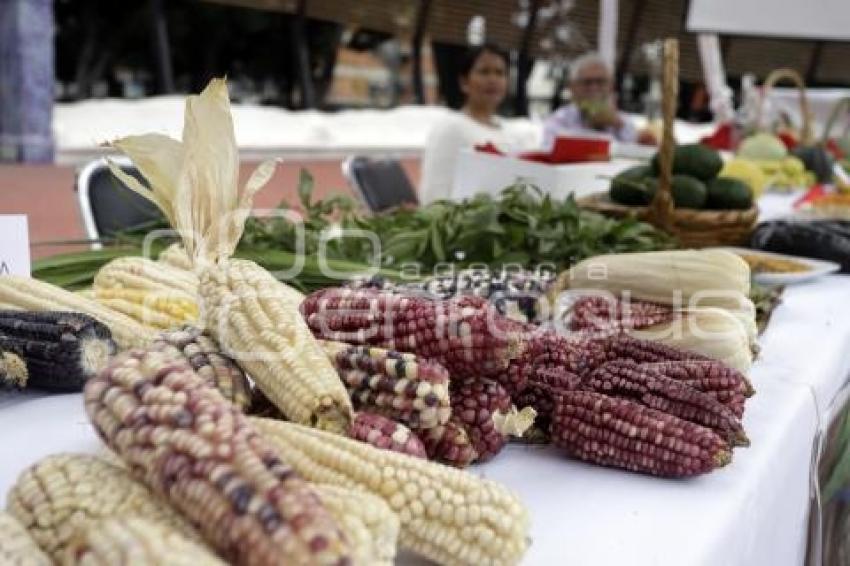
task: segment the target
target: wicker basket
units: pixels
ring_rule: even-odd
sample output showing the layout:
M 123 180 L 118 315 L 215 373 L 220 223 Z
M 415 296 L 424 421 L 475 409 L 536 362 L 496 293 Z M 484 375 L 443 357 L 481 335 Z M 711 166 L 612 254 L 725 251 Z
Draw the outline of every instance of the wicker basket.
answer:
M 769 96 L 770 92 L 780 81 L 785 80 L 791 81 L 798 88 L 801 119 L 801 126 L 799 131 L 797 137 L 801 145 L 809 145 L 814 141 L 813 130 L 811 122 L 811 115 L 807 98 L 805 82 L 798 72 L 792 69 L 784 68 L 773 70 L 766 78 L 762 88 L 762 92 L 757 109 L 756 122 L 756 126 L 766 132 L 763 122 L 765 102 Z
M 659 186 L 652 202 L 647 206 L 642 207 L 621 205 L 611 201 L 606 192 L 578 200 L 579 204 L 584 208 L 615 217 L 634 217 L 648 222 L 676 237 L 682 247 L 704 247 L 724 245 L 739 245 L 747 242 L 757 220 L 758 211 L 755 206 L 745 210 L 718 210 L 676 209 L 671 196 L 671 185 L 673 158 L 675 143 L 673 130 L 678 93 L 678 42 L 674 39 L 669 39 L 664 42 L 663 111 L 663 134 L 659 153 L 660 171 Z

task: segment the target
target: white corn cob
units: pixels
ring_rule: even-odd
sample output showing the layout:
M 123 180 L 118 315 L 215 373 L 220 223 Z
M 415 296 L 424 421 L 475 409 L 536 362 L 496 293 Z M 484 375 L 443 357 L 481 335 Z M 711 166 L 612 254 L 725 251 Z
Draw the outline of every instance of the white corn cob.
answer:
M 724 309 L 716 308 L 699 308 L 697 309 L 686 309 L 678 313 L 672 321 L 638 330 L 632 329 L 625 330 L 628 334 L 636 338 L 655 341 L 682 350 L 694 352 L 722 361 L 745 374 L 752 365 L 753 357 L 748 331 L 737 317 Z
M 398 517 L 383 499 L 366 491 L 333 485 L 312 484 L 322 502 L 337 522 L 351 543 L 355 562 L 359 564 L 382 565 L 390 565 L 394 563 L 397 548 L 400 522 Z
M 49 566 L 53 563 L 48 556 L 42 551 L 26 530 L 23 525 L 7 512 L 0 510 L 0 564 L 7 566 Z
M 171 530 L 164 525 L 137 517 L 112 517 L 94 523 L 74 537 L 61 560 L 62 566 L 224 566 L 227 564 L 216 556 L 210 549 Z
M 439 563 L 449 565 L 518 564 L 526 550 L 529 521 L 527 511 L 518 498 L 499 484 L 453 468 L 370 446 L 347 438 L 291 423 L 251 417 L 252 423 L 287 460 L 299 474 L 313 482 L 363 489 L 384 499 L 401 519 L 400 545 Z
M 86 531 L 92 523 L 104 518 L 139 517 L 167 526 L 169 530 L 191 539 L 200 539 L 195 529 L 163 500 L 133 478 L 127 469 L 96 456 L 77 454 L 59 454 L 46 457 L 23 472 L 7 495 L 7 506 L 10 513 L 26 527 L 35 541 L 57 561 L 76 533 Z
M 105 265 L 100 269 L 95 277 L 93 286 L 94 290 L 115 288 L 135 289 L 168 293 L 181 293 L 190 300 L 197 296 L 198 277 L 190 271 L 138 256 L 116 258 Z
M 201 276 L 200 292 L 208 330 L 216 339 L 224 351 L 249 373 L 263 393 L 292 421 L 344 434 L 352 419 L 353 410 L 347 391 L 327 356 L 303 320 L 290 288 L 272 277 L 270 273 L 253 262 L 241 260 L 229 260 L 204 271 Z
M 729 308 L 737 308 L 737 294 L 748 295 L 750 287 L 750 270 L 748 264 L 736 254 L 723 250 L 678 250 L 654 252 L 603 255 L 583 260 L 561 275 L 551 289 L 550 296 L 566 289 L 599 290 L 608 291 L 619 297 L 628 292 L 632 299 L 678 306 L 688 306 L 688 301 L 695 296 L 704 295 L 699 302 L 699 306 Z M 683 305 L 676 304 L 677 300 L 685 300 Z
M 182 245 L 178 243 L 174 243 L 160 253 L 158 257 L 158 262 L 177 268 L 189 271 L 192 271 L 192 264 L 185 250 Z
M 0 277 L 0 304 L 11 306 L 18 310 L 49 311 L 72 311 L 90 315 L 109 327 L 113 338 L 120 348 L 142 347 L 150 343 L 156 335 L 155 330 L 145 326 L 125 315 L 79 295 L 40 280 L 11 275 Z

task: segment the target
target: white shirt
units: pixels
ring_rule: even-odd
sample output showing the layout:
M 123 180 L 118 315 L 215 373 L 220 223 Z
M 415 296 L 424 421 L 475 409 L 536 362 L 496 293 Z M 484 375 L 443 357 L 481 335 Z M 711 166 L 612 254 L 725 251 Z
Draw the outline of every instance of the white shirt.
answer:
M 636 129 L 628 117 L 621 115 L 622 124 L 620 128 L 609 127 L 602 130 L 595 129 L 585 123 L 581 113 L 575 105 L 571 104 L 561 107 L 547 118 L 544 124 L 544 135 L 543 146 L 547 148 L 551 147 L 556 137 L 560 134 L 577 133 L 582 131 L 608 134 L 618 141 L 629 143 L 635 143 L 638 137 Z
M 493 126 L 484 125 L 461 112 L 452 112 L 435 124 L 428 135 L 422 160 L 421 179 L 419 190 L 419 200 L 422 205 L 438 200 L 450 198 L 453 186 L 457 156 L 461 149 L 471 149 L 476 145 L 490 142 L 502 150 L 510 150 L 523 141 L 506 129 L 503 121 L 495 117 Z

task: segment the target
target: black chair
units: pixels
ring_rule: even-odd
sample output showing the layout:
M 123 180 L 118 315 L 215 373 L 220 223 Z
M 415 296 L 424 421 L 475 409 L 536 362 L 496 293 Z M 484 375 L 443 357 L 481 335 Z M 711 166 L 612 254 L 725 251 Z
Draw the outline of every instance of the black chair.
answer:
M 418 205 L 418 198 L 415 189 L 398 160 L 389 158 L 377 159 L 372 159 L 362 156 L 351 156 L 342 163 L 342 171 L 351 186 L 373 213 L 383 211 L 407 204 Z
M 80 209 L 86 234 L 89 239 L 94 240 L 158 220 L 163 219 L 163 215 L 154 204 L 135 193 L 114 176 L 107 166 L 105 159 L 98 159 L 81 167 L 76 180 L 76 187 Z M 126 157 L 111 158 L 123 171 L 139 180 L 144 186 L 148 186 L 147 182 Z M 94 242 L 91 249 L 100 249 L 102 244 Z

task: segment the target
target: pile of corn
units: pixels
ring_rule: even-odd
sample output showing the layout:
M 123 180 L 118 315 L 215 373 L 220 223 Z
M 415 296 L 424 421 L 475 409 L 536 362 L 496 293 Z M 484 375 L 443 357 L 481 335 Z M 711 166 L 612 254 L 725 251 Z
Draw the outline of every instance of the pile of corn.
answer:
M 116 175 L 159 205 L 178 233 L 203 235 L 166 251 L 160 261 L 124 257 L 103 267 L 90 291 L 76 295 L 34 280 L 0 277 L 0 342 L 0 384 L 83 391 L 86 413 L 110 455 L 63 454 L 47 457 L 24 471 L 9 494 L 7 524 L 0 533 L 0 556 L 16 563 L 111 564 L 391 564 L 401 548 L 442 564 L 518 564 L 529 543 L 529 516 L 520 499 L 503 486 L 458 469 L 496 457 L 513 437 L 532 437 L 589 462 L 663 476 L 686 477 L 709 472 L 730 462 L 733 447 L 748 443 L 740 420 L 752 388 L 743 373 L 718 358 L 729 356 L 733 344 L 750 352 L 749 313 L 732 305 L 748 284 L 748 273 L 724 255 L 695 257 L 687 252 L 599 259 L 610 274 L 604 289 L 615 296 L 613 306 L 591 301 L 579 305 L 580 334 L 566 336 L 510 316 L 476 293 L 429 298 L 408 290 L 329 288 L 304 297 L 253 262 L 231 258 L 254 193 L 268 180 L 274 167 L 264 163 L 241 190 L 236 187 L 235 147 L 225 84 L 216 80 L 198 97 L 189 97 L 183 143 L 145 135 L 115 142 L 154 183 L 151 193 L 117 170 Z M 669 342 L 644 339 L 660 326 L 697 320 L 707 327 L 723 326 L 733 334 L 711 347 L 691 336 Z M 673 283 L 695 297 L 708 280 L 726 294 L 708 296 L 709 307 L 679 308 L 667 299 Z M 565 287 L 602 290 L 579 263 Z M 641 304 L 635 317 L 624 316 L 623 294 L 629 291 Z M 174 156 L 187 160 L 181 183 L 172 178 Z M 57 385 L 61 368 L 71 363 L 74 374 Z M 216 201 L 207 188 L 222 185 Z M 178 200 L 196 214 L 175 209 Z

